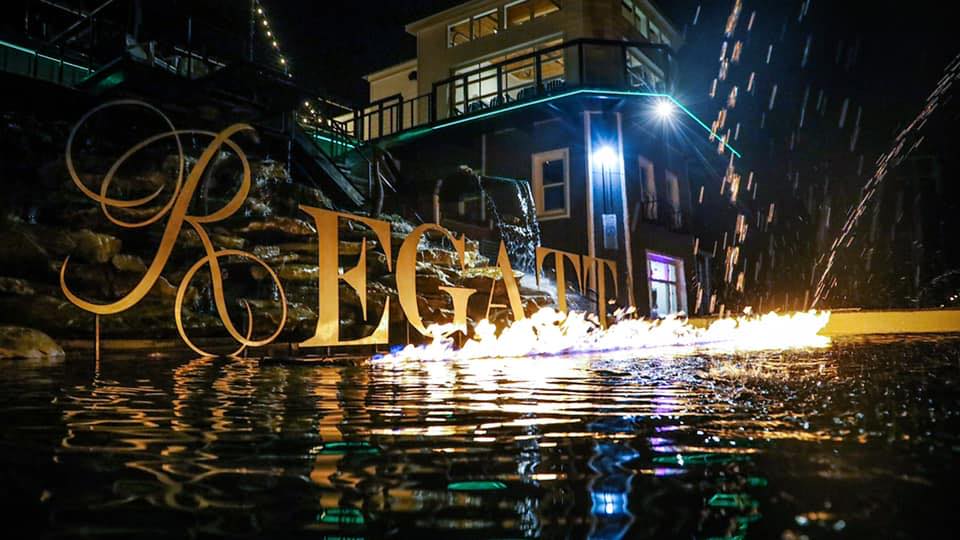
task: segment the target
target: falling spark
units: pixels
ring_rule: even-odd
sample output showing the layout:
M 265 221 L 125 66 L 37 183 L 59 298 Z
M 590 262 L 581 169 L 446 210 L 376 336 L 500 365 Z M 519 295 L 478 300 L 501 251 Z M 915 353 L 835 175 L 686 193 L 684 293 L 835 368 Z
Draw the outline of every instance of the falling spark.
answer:
M 725 34 L 728 38 L 732 35 L 736 27 L 742 8 L 742 4 L 741 0 L 736 0 L 732 10 L 728 17 L 727 22 L 725 28 Z
M 938 107 L 942 100 L 950 91 L 960 72 L 960 55 L 956 55 L 947 67 L 945 73 L 927 99 L 925 105 L 914 119 L 898 135 L 892 148 L 878 159 L 878 166 L 874 174 L 867 182 L 862 190 L 863 194 L 858 204 L 848 213 L 846 221 L 832 244 L 817 282 L 812 304 L 813 308 L 823 300 L 837 281 L 835 277 L 831 279 L 831 272 L 836 261 L 838 249 L 853 242 L 853 231 L 859 219 L 869 206 L 880 184 L 886 176 L 890 167 L 895 167 L 910 155 L 923 141 L 923 136 L 919 130 Z M 912 143 L 907 146 L 907 141 L 911 136 L 915 137 Z

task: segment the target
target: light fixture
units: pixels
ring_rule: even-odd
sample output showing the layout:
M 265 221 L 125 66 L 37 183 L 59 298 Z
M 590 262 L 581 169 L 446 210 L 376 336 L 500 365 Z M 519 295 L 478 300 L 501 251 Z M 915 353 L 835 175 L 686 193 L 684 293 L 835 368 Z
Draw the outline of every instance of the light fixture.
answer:
M 659 99 L 654 107 L 654 112 L 657 118 L 661 120 L 667 120 L 672 117 L 675 109 L 673 103 L 666 99 Z
M 603 145 L 593 152 L 593 160 L 598 163 L 601 167 L 608 168 L 613 168 L 617 165 L 618 157 L 617 153 L 610 145 Z

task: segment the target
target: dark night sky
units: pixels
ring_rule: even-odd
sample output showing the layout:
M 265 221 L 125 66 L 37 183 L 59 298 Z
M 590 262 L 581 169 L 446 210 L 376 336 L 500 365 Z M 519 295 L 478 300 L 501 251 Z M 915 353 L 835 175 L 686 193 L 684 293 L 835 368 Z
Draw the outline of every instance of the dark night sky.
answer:
M 356 101 L 365 99 L 366 87 L 361 76 L 416 55 L 416 41 L 402 29 L 406 23 L 462 2 L 455 0 L 417 0 L 304 2 L 300 0 L 263 0 L 303 83 L 322 88 L 340 97 Z M 861 35 L 863 42 L 858 77 L 863 85 L 850 90 L 871 94 L 883 106 L 900 99 L 921 99 L 936 80 L 945 64 L 958 50 L 958 40 L 950 33 L 948 11 L 944 3 L 924 0 L 907 4 L 890 0 L 866 2 L 861 1 L 811 0 L 808 17 L 815 21 L 821 35 L 814 37 L 831 43 L 845 36 L 849 41 Z M 715 67 L 713 55 L 719 51 L 722 24 L 732 1 L 660 0 L 659 5 L 682 31 L 685 27 L 690 45 L 697 49 L 684 56 L 704 54 L 711 69 Z M 753 3 L 758 6 L 758 25 L 796 17 L 799 1 L 783 2 L 746 2 L 745 12 L 749 12 Z M 703 4 L 699 25 L 690 27 L 697 6 Z

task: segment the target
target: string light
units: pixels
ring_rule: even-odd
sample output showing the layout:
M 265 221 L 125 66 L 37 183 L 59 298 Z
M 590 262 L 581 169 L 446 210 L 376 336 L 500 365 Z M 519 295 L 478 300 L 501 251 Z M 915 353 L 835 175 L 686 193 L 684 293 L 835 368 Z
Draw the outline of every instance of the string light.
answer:
M 267 42 L 271 45 L 278 56 L 279 67 L 288 77 L 292 78 L 292 72 L 288 60 L 281 52 L 279 43 L 276 36 L 272 33 L 270 22 L 267 17 L 266 10 L 259 0 L 255 0 L 255 12 L 263 29 Z M 311 123 L 318 124 L 321 122 L 321 118 L 309 99 L 303 102 L 303 115 Z

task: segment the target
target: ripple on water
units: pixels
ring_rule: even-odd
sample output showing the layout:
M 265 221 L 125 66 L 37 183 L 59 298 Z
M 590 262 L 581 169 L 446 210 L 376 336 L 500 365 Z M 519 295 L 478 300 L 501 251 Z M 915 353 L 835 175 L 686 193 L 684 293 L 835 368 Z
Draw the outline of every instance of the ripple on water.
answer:
M 957 479 L 960 339 L 903 338 L 837 343 L 821 350 L 719 355 L 671 355 L 639 361 L 617 356 L 435 362 L 370 362 L 357 366 L 262 366 L 254 360 L 105 358 L 99 365 L 87 361 L 10 363 L 0 385 L 5 503 L 35 530 L 55 535 L 124 536 L 383 536 L 453 536 L 590 535 L 596 538 L 750 535 L 906 535 L 954 518 L 947 495 Z

